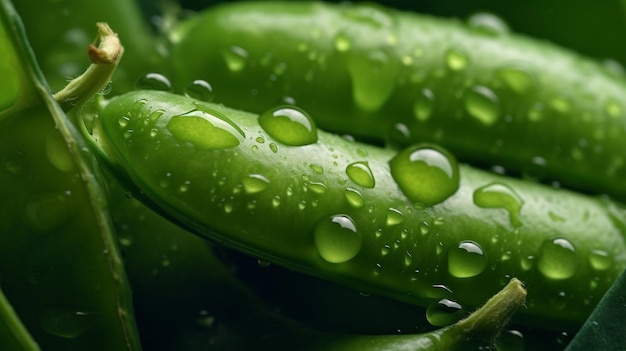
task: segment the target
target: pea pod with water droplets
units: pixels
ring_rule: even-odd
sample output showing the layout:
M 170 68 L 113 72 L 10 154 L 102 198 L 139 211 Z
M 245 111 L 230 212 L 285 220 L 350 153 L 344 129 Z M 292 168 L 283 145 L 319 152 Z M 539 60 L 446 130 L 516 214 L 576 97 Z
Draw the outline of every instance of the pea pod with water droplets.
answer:
M 482 166 L 502 166 L 512 174 L 522 173 L 592 193 L 604 193 L 626 200 L 626 173 L 624 127 L 626 123 L 626 82 L 591 60 L 553 45 L 495 28 L 473 27 L 456 21 L 385 9 L 379 6 L 334 5 L 317 2 L 256 2 L 228 4 L 211 8 L 183 23 L 171 33 L 175 86 L 179 89 L 197 79 L 207 80 L 215 90 L 215 100 L 232 107 L 259 113 L 283 100 L 293 102 L 311 113 L 323 129 L 406 146 L 416 142 L 435 142 L 449 149 L 462 160 Z
M 99 156 L 129 188 L 146 202 L 201 235 L 272 262 L 370 292 L 425 306 L 445 298 L 469 310 L 491 296 L 511 277 L 517 277 L 528 285 L 527 309 L 520 311 L 520 321 L 556 328 L 578 327 L 626 265 L 626 214 L 612 202 L 538 184 L 492 174 L 455 163 L 453 156 L 433 145 L 419 144 L 398 152 L 356 142 L 319 130 L 304 111 L 282 106 L 269 110 L 260 116 L 166 92 L 136 91 L 111 99 L 99 113 L 91 134 Z

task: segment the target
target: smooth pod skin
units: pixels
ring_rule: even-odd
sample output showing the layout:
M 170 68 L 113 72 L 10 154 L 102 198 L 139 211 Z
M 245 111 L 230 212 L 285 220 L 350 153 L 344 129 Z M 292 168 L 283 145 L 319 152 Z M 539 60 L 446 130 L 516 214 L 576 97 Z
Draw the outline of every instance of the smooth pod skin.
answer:
M 181 91 L 195 79 L 205 79 L 213 87 L 216 101 L 232 107 L 259 113 L 283 101 L 293 102 L 309 112 L 322 129 L 405 147 L 416 142 L 435 142 L 451 150 L 460 160 L 486 167 L 496 167 L 511 174 L 521 174 L 548 182 L 555 181 L 578 190 L 626 199 L 626 170 L 624 129 L 626 124 L 626 83 L 596 62 L 551 44 L 495 29 L 471 27 L 460 22 L 382 8 L 378 6 L 334 5 L 317 2 L 241 2 L 212 7 L 183 23 L 171 33 L 175 86 Z
M 401 176 L 392 166 L 398 152 L 359 143 L 317 130 L 317 141 L 299 146 L 282 145 L 261 128 L 255 115 L 165 92 L 153 91 L 134 91 L 110 100 L 100 113 L 93 134 L 103 161 L 111 166 L 120 179 L 142 199 L 201 235 L 269 261 L 366 291 L 425 306 L 446 297 L 471 310 L 496 292 L 513 276 L 522 280 L 528 287 L 527 309 L 519 311 L 520 321 L 553 328 L 575 328 L 581 324 L 603 294 L 626 266 L 624 213 L 612 202 L 538 184 L 492 174 L 450 161 L 447 165 L 452 173 L 458 172 L 459 188 L 441 202 L 428 206 L 410 199 L 396 181 Z M 432 151 L 429 159 L 410 165 L 406 174 L 418 174 L 414 186 L 435 194 L 441 190 L 434 180 L 441 180 L 441 174 L 424 164 L 441 165 L 438 152 Z

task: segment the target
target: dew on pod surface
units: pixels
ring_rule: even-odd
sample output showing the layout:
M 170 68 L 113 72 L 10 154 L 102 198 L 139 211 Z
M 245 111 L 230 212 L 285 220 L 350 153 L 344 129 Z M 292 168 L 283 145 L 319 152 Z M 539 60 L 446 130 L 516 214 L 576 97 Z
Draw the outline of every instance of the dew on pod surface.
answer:
M 429 88 L 424 88 L 416 98 L 413 107 L 413 111 L 414 115 L 417 120 L 422 122 L 428 120 L 432 116 L 434 108 L 435 98 L 434 93 Z
M 485 34 L 494 35 L 499 35 L 508 33 L 510 30 L 508 24 L 500 17 L 492 13 L 486 12 L 480 12 L 472 14 L 467 20 L 468 27 Z
M 268 178 L 260 174 L 249 174 L 243 178 L 242 181 L 244 192 L 247 194 L 255 194 L 264 191 L 268 186 L 270 182 Z
M 521 198 L 511 187 L 506 184 L 498 182 L 494 182 L 478 188 L 473 192 L 473 201 L 478 207 L 485 208 L 500 208 L 505 210 L 508 212 L 511 225 L 518 227 L 522 225 L 520 218 L 520 212 L 524 202 Z
M 469 60 L 465 53 L 458 49 L 452 48 L 447 51 L 445 61 L 448 68 L 453 71 L 460 71 L 465 69 L 469 63 Z
M 429 206 L 435 205 L 445 200 L 457 191 L 459 186 L 459 172 L 456 160 L 453 156 L 446 151 L 437 147 L 429 145 L 417 145 L 405 149 L 400 152 L 389 161 L 391 174 L 393 178 L 409 200 Z
M 170 91 L 172 88 L 170 80 L 162 74 L 153 72 L 145 75 L 137 80 L 134 86 L 138 89 L 154 90 L 165 91 Z
M 317 142 L 317 129 L 311 117 L 304 111 L 298 108 L 291 106 L 280 106 L 266 111 L 260 115 L 258 121 L 262 128 L 273 138 L 283 144 L 293 146 L 299 146 L 311 144 Z
M 174 137 L 180 141 L 188 142 L 201 149 L 220 149 L 236 147 L 244 140 L 245 136 L 244 132 L 233 122 L 221 113 L 211 109 L 199 106 L 196 110 L 180 115 L 173 116 L 168 122 L 166 127 Z
M 564 238 L 557 238 L 547 240 L 542 244 L 539 257 L 537 263 L 537 267 L 542 274 L 547 278 L 555 280 L 560 280 L 569 278 L 573 276 L 578 266 L 578 255 L 574 245 L 568 240 Z
M 203 80 L 194 80 L 192 83 L 185 87 L 184 94 L 188 97 L 196 99 L 202 101 L 208 102 L 212 101 L 214 97 L 214 93 L 212 88 L 210 84 Z
M 356 256 L 361 249 L 363 239 L 354 222 L 348 215 L 340 214 L 329 217 L 322 218 L 315 226 L 314 231 L 314 242 L 318 252 L 323 259 L 331 263 L 342 263 L 348 261 Z
M 470 89 L 465 96 L 464 101 L 464 107 L 468 114 L 483 124 L 489 126 L 497 122 L 500 116 L 500 103 L 497 95 L 489 88 L 485 86 L 477 85 Z
M 505 67 L 498 70 L 496 74 L 505 84 L 509 89 L 518 94 L 524 94 L 528 92 L 534 87 L 535 81 L 532 75 L 524 69 L 515 67 Z
M 244 49 L 240 47 L 236 46 L 232 46 L 227 50 L 223 51 L 222 55 L 228 69 L 232 72 L 238 72 L 242 71 L 245 67 L 248 59 L 248 52 Z
M 347 188 L 344 193 L 344 196 L 346 200 L 351 206 L 355 208 L 359 208 L 364 206 L 364 201 L 359 191 L 351 188 Z
M 453 324 L 460 320 L 464 315 L 463 307 L 458 303 L 449 299 L 443 299 L 432 303 L 427 307 L 426 316 L 429 323 L 434 326 L 443 327 Z
M 481 246 L 472 241 L 466 240 L 451 248 L 448 252 L 448 267 L 450 274 L 458 278 L 468 278 L 476 276 L 482 273 L 485 269 L 487 265 L 487 258 Z
M 40 326 L 47 332 L 58 337 L 69 339 L 73 339 L 80 336 L 93 326 L 96 321 L 95 315 L 92 313 L 78 309 L 54 307 L 43 309 L 39 315 Z
M 359 161 L 349 164 L 346 168 L 346 173 L 349 178 L 356 184 L 366 188 L 373 188 L 375 185 L 375 180 L 371 170 L 369 166 L 368 162 L 363 161 Z

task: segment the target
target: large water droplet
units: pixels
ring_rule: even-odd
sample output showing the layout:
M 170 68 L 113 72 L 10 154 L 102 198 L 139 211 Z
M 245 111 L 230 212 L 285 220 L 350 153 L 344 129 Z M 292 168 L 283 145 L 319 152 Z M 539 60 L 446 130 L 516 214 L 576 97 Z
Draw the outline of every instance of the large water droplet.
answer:
M 224 115 L 217 111 L 211 110 L 207 108 L 203 108 L 181 115 L 173 116 L 167 124 L 167 128 L 177 140 L 188 142 L 201 149 L 219 149 L 236 147 L 244 140 L 245 134 L 240 128 Z
M 92 327 L 95 322 L 95 314 L 76 309 L 66 308 L 49 308 L 42 311 L 39 316 L 39 321 L 42 328 L 49 333 L 59 337 L 71 339 L 78 337 Z
M 476 205 L 483 208 L 502 208 L 508 212 L 511 225 L 518 227 L 522 224 L 519 218 L 523 202 L 520 196 L 509 186 L 505 184 L 497 182 L 494 182 L 476 189 L 473 194 L 473 200 Z
M 203 80 L 194 80 L 191 84 L 186 87 L 184 91 L 185 95 L 192 98 L 203 101 L 208 102 L 212 101 L 214 97 L 214 93 L 212 88 L 210 84 Z
M 446 151 L 435 146 L 427 145 L 417 145 L 405 149 L 400 152 L 389 161 L 391 174 L 402 191 L 411 201 L 429 206 L 435 205 L 443 201 L 456 192 L 459 186 L 459 173 L 457 163 L 454 157 Z
M 537 265 L 540 272 L 546 277 L 551 279 L 560 280 L 569 278 L 573 276 L 578 266 L 578 257 L 574 246 L 569 240 L 562 238 L 557 238 L 550 240 L 546 240 L 542 245 Z
M 356 184 L 366 188 L 373 188 L 375 185 L 375 180 L 371 170 L 369 166 L 368 162 L 359 161 L 349 164 L 346 168 L 346 173 L 351 180 Z
M 610 255 L 606 251 L 602 250 L 591 250 L 589 257 L 589 262 L 592 268 L 599 271 L 606 270 L 612 266 L 612 260 Z
M 273 108 L 263 113 L 259 117 L 259 123 L 264 130 L 272 137 L 283 144 L 294 146 L 299 146 L 311 144 L 317 142 L 317 129 L 311 117 L 305 112 L 295 107 L 289 106 L 280 106 L 282 107 Z
M 394 208 L 389 208 L 387 212 L 386 223 L 387 226 L 394 226 L 399 224 L 403 222 L 404 220 L 404 214 L 400 211 Z
M 248 52 L 244 49 L 240 47 L 236 46 L 232 46 L 227 50 L 223 51 L 223 57 L 228 68 L 232 72 L 239 72 L 245 68 L 248 57 Z
M 264 191 L 268 186 L 270 181 L 264 176 L 260 174 L 250 174 L 242 179 L 242 182 L 245 193 L 250 194 L 254 194 Z
M 498 97 L 492 90 L 487 87 L 478 85 L 469 90 L 464 100 L 464 106 L 469 115 L 486 125 L 492 125 L 498 120 L 500 113 L 500 105 Z
M 427 307 L 426 315 L 428 322 L 434 326 L 444 327 L 455 323 L 461 319 L 465 315 L 462 306 L 458 303 L 454 301 L 447 299 L 442 299 L 431 304 Z
M 315 245 L 321 257 L 325 260 L 331 263 L 342 263 L 348 261 L 356 256 L 361 249 L 363 239 L 361 233 L 357 230 L 356 225 L 352 219 L 346 215 L 340 214 L 324 218 L 317 223 L 314 229 L 314 239 Z
M 487 258 L 482 249 L 478 244 L 472 241 L 462 241 L 456 246 L 450 249 L 448 253 L 448 268 L 451 275 L 460 278 L 466 278 L 473 277 L 480 274 L 485 270 L 487 263 Z

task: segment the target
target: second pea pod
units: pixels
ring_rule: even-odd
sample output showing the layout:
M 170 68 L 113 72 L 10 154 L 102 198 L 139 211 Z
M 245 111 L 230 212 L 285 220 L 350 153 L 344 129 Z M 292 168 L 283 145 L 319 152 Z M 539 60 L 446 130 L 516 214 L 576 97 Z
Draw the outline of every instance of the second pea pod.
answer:
M 489 21 L 474 19 L 468 23 L 389 9 L 373 5 L 336 5 L 320 2 L 239 2 L 212 7 L 182 23 L 171 32 L 174 86 L 181 91 L 195 80 L 206 80 L 213 88 L 216 102 L 258 113 L 283 102 L 297 105 L 312 114 L 321 128 L 381 143 L 403 146 L 425 141 L 442 144 L 463 161 L 548 182 L 554 181 L 580 191 L 626 199 L 624 150 L 626 146 L 623 135 L 626 124 L 626 84 L 623 77 L 590 59 L 556 45 L 510 32 L 505 24 L 493 18 Z
M 418 144 L 398 152 L 364 144 L 318 130 L 310 117 L 299 108 L 279 106 L 258 116 L 167 92 L 136 91 L 111 99 L 100 112 L 92 132 L 101 160 L 108 164 L 135 194 L 163 213 L 204 236 L 274 263 L 370 292 L 425 306 L 445 298 L 470 311 L 515 277 L 525 282 L 528 288 L 527 308 L 520 311 L 518 322 L 566 330 L 580 325 L 626 265 L 624 211 L 611 201 L 481 171 L 458 163 L 450 153 L 431 144 Z

